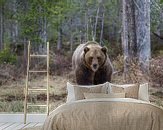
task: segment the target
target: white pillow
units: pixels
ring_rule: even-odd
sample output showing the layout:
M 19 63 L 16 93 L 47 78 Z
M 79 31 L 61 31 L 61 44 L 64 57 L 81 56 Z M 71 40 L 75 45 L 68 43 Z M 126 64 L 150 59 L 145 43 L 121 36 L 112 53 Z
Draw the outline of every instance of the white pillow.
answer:
M 139 86 L 138 99 L 141 100 L 148 102 L 149 102 L 149 94 L 148 87 L 148 83 L 143 83 L 145 84 L 140 84 Z M 110 90 L 110 92 L 108 91 L 108 93 L 110 93 L 111 92 L 112 94 L 112 86 L 120 87 L 124 88 L 133 86 L 136 84 L 126 84 L 120 85 L 116 84 L 108 83 L 108 87 L 109 89 L 107 90 L 111 89 Z
M 104 83 L 105 84 L 93 85 L 74 85 L 68 82 L 67 83 L 67 93 L 68 93 L 67 97 L 67 101 L 65 102 L 72 102 L 77 100 L 75 96 L 74 86 L 75 87 L 79 87 L 90 88 L 97 87 L 101 86 L 102 87 L 101 92 L 103 93 L 107 93 L 108 92 L 107 88 L 108 90 L 108 82 Z
M 65 102 L 70 102 L 75 101 L 75 98 L 74 89 L 73 85 L 68 82 L 67 83 L 67 94 L 68 92 L 67 97 L 67 101 Z
M 112 91 L 110 92 L 115 93 L 125 93 L 125 97 L 128 98 L 133 98 L 138 99 L 139 89 L 139 85 L 137 84 L 129 84 L 123 85 L 109 84 L 111 85 L 111 89 Z

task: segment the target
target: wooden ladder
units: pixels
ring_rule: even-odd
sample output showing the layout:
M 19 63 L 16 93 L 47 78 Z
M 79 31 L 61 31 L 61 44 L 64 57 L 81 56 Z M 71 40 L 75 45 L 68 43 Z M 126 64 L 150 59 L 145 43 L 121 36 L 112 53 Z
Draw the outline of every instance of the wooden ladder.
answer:
M 47 115 L 49 115 L 49 42 L 47 42 L 47 54 L 45 55 L 38 55 L 30 54 L 31 46 L 30 42 L 29 40 L 28 47 L 28 55 L 27 68 L 26 83 L 25 92 L 24 107 L 24 124 L 26 124 L 27 118 L 27 111 L 28 107 L 45 107 L 47 112 Z M 37 87 L 33 88 L 29 88 L 29 77 L 30 73 L 47 73 L 47 82 L 46 86 L 47 85 L 45 89 Z M 46 92 L 47 98 L 47 102 L 45 106 L 45 104 L 39 105 L 41 104 L 29 104 L 28 101 L 28 94 L 31 92 L 37 92 L 39 91 Z M 28 69 L 30 68 L 30 62 L 31 58 L 46 58 L 47 60 L 47 67 L 45 71 L 43 69 L 42 71 L 36 70 L 35 71 L 33 70 Z

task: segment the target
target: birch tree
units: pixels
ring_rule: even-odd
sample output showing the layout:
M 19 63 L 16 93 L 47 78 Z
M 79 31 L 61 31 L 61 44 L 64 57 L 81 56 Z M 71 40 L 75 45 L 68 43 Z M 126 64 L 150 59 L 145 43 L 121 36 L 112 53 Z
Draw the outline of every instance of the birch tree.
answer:
M 125 80 L 131 81 L 134 82 L 138 82 L 142 80 L 147 80 L 147 79 L 149 72 L 149 59 L 151 54 L 150 37 L 150 0 L 145 0 L 147 1 L 141 0 L 123 0 L 123 22 L 122 27 L 123 25 L 122 40 L 122 44 L 124 52 L 124 76 Z M 141 77 L 143 76 L 144 78 Z
M 18 38 L 18 22 L 16 17 L 17 11 L 17 2 L 18 1 L 14 0 L 9 4 L 11 4 L 10 7 L 12 12 L 12 16 L 13 15 L 11 19 L 12 19 L 11 22 L 11 33 L 10 31 L 11 35 L 11 43 L 16 43 Z

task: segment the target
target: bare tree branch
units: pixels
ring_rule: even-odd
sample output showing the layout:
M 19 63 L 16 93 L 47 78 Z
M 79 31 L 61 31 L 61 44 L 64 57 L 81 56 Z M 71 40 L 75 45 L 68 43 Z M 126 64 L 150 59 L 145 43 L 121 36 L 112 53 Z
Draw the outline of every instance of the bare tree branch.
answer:
M 163 36 L 161 36 L 154 32 L 152 32 L 155 36 L 163 40 Z

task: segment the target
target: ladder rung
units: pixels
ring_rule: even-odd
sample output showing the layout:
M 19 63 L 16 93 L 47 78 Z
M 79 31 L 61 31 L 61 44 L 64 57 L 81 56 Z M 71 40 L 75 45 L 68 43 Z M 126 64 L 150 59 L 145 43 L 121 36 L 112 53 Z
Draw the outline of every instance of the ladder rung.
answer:
M 28 72 L 33 73 L 44 73 L 48 71 L 32 71 L 34 70 Z
M 27 90 L 32 91 L 47 91 L 47 89 L 43 89 L 35 88 L 31 88 Z
M 47 55 L 35 55 L 31 54 L 30 57 L 47 57 Z
M 47 105 L 43 105 L 37 104 L 39 105 L 33 104 L 27 104 L 28 107 L 47 107 Z

